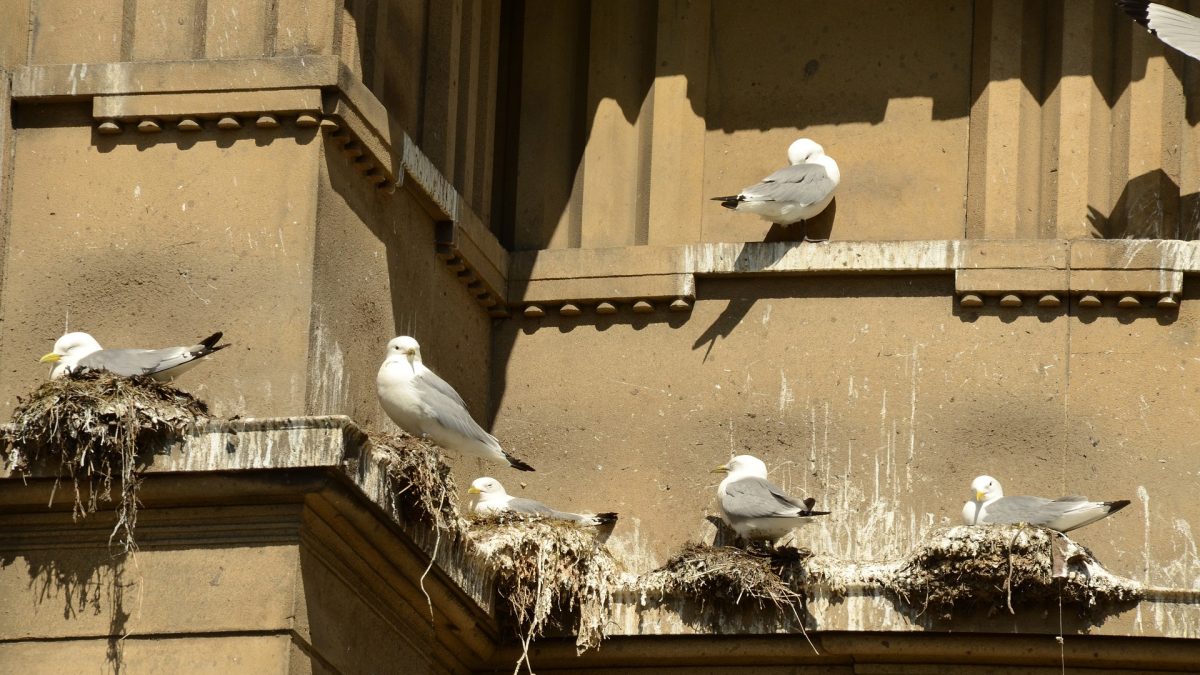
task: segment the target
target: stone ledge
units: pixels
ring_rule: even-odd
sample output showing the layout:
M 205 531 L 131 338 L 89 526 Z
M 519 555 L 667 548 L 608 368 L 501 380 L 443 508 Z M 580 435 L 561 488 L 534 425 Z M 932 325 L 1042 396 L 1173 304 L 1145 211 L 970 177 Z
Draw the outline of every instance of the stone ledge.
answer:
M 258 530 L 244 535 L 241 546 L 291 540 L 296 536 L 293 512 L 304 511 L 307 544 L 329 557 L 348 556 L 361 575 L 373 569 L 399 573 L 411 585 L 421 576 L 425 561 L 433 551 L 438 571 L 425 580 L 438 617 L 438 640 L 463 644 L 471 655 L 460 658 L 500 669 L 516 660 L 493 624 L 495 587 L 490 571 L 482 561 L 450 546 L 435 547 L 428 525 L 407 522 L 393 509 L 385 477 L 368 455 L 365 434 L 346 416 L 239 419 L 204 424 L 183 440 L 158 449 L 146 471 L 146 488 L 154 497 L 145 523 L 151 544 L 146 550 L 186 550 L 189 546 L 211 546 L 219 530 L 243 529 L 252 523 Z M 837 591 L 818 585 L 810 588 L 808 634 L 822 655 L 814 657 L 798 628 L 777 612 L 755 608 L 751 603 L 730 612 L 698 607 L 690 600 L 617 590 L 608 635 L 600 650 L 575 657 L 573 641 L 550 636 L 532 646 L 535 663 L 540 669 L 561 662 L 566 667 L 646 663 L 646 650 L 661 651 L 664 659 L 686 656 L 668 646 L 680 640 L 702 642 L 691 655 L 723 653 L 713 646 L 737 639 L 738 653 L 730 663 L 767 663 L 781 655 L 780 651 L 817 662 L 877 658 L 879 663 L 952 655 L 939 640 L 991 640 L 994 659 L 1018 659 L 1033 646 L 1066 629 L 1066 644 L 1080 660 L 1114 666 L 1126 663 L 1126 653 L 1142 654 L 1145 634 L 1164 636 L 1134 618 L 1140 609 L 1125 610 L 1094 630 L 1069 619 L 1064 627 L 1055 613 L 971 613 L 955 618 L 953 636 L 897 608 L 874 584 L 842 585 Z M 27 484 L 15 475 L 0 475 L 0 529 L 19 536 L 4 539 L 19 550 L 50 546 L 62 549 L 79 549 L 84 539 L 102 542 L 109 525 L 99 513 L 74 525 L 65 519 L 69 508 L 61 499 L 52 510 L 45 506 L 54 470 L 36 471 Z M 1197 593 L 1185 589 L 1150 589 L 1141 609 L 1166 614 L 1173 629 L 1185 635 L 1195 634 Z M 186 508 L 222 508 L 224 516 L 212 522 Z M 1155 660 L 1166 669 L 1184 662 L 1167 655 Z M 329 546 L 343 540 L 356 550 L 340 553 Z M 897 646 L 873 652 L 881 639 Z M 334 531 L 339 523 L 354 521 L 347 532 Z M 70 635 L 103 637 L 102 632 Z M 943 645 L 926 653 L 924 645 Z
M 1049 307 L 1047 296 L 1054 297 L 1059 305 L 1069 296 L 1118 296 L 1122 308 L 1158 303 L 1159 310 L 1173 311 L 1178 305 L 1184 274 L 1200 273 L 1200 242 L 1145 240 L 933 240 L 925 241 L 877 241 L 708 243 L 676 246 L 648 246 L 599 249 L 558 249 L 512 253 L 508 295 L 513 306 L 537 307 L 532 316 L 545 315 L 547 305 L 614 304 L 675 297 L 690 303 L 694 299 L 695 279 L 737 276 L 866 275 L 893 274 L 955 274 L 955 292 L 964 300 L 963 307 L 981 307 L 984 296 L 999 296 L 1007 307 L 1031 297 Z
M 390 497 L 386 475 L 375 462 L 367 461 L 367 435 L 347 416 L 314 416 L 310 417 L 256 418 L 208 422 L 181 441 L 156 451 L 152 462 L 141 471 L 146 475 L 170 474 L 206 475 L 267 470 L 324 469 L 332 471 L 354 485 L 376 507 L 389 517 L 427 556 L 434 551 L 435 533 L 426 525 L 407 523 L 396 509 Z M 437 564 L 471 600 L 490 614 L 494 595 L 492 581 L 478 562 L 457 556 L 446 546 L 441 546 L 435 557 Z M 30 474 L 31 479 L 56 478 L 53 468 L 40 468 Z M 20 500 L 19 492 L 0 495 L 0 507 L 10 506 Z M 0 480 L 19 480 L 5 461 L 0 470 Z
M 160 94 L 179 92 L 221 92 L 233 90 L 259 90 L 325 87 L 337 85 L 339 58 L 331 56 L 124 62 L 25 66 L 14 69 L 12 77 L 12 96 L 15 101 L 65 99 L 107 95 Z

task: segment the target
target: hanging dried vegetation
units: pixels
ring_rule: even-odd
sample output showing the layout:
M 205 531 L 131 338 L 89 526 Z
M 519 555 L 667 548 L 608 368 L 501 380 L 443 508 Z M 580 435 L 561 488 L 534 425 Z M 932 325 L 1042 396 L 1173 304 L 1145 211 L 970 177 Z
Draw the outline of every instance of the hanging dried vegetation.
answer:
M 496 571 L 499 593 L 505 599 L 507 612 L 518 628 L 524 649 L 522 660 L 527 662 L 529 643 L 554 624 L 576 634 L 576 645 L 579 652 L 600 646 L 609 619 L 613 592 L 618 582 L 618 564 L 597 537 L 597 528 L 564 521 L 508 515 L 474 519 L 471 523 L 470 536 L 476 549 Z
M 662 567 L 641 577 L 638 586 L 642 594 L 655 593 L 692 599 L 701 606 L 732 607 L 741 605 L 745 600 L 752 601 L 760 608 L 770 606 L 790 614 L 798 622 L 803 623 L 805 607 L 805 576 L 802 562 L 811 555 L 807 550 L 787 547 L 757 550 L 689 542 Z
M 139 454 L 185 435 L 198 422 L 208 418 L 207 406 L 197 398 L 148 377 L 122 377 L 105 372 L 89 371 L 49 381 L 18 402 L 13 415 L 13 425 L 3 442 L 14 471 L 27 472 L 32 466 L 57 464 L 57 479 L 69 478 L 74 488 L 74 516 L 78 518 L 96 512 L 99 501 L 114 501 L 117 518 L 109 543 L 116 539 L 127 552 L 135 549 L 134 532 L 138 510 Z M 119 494 L 113 498 L 113 481 L 118 484 Z
M 437 448 L 406 433 L 393 433 L 373 432 L 368 435 L 373 454 L 387 475 L 394 509 L 410 518 L 425 522 L 435 527 L 440 533 L 444 532 L 456 540 L 466 529 L 466 522 L 460 514 L 458 491 L 450 470 Z

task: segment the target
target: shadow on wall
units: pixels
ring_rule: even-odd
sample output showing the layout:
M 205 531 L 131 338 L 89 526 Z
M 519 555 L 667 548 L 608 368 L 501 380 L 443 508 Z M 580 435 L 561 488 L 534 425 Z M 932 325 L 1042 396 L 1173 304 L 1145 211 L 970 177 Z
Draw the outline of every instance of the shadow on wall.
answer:
M 136 573 L 132 581 L 126 573 L 126 556 L 112 554 L 111 549 L 54 547 L 19 551 L 0 550 L 0 570 L 15 564 L 24 564 L 29 578 L 28 588 L 35 607 L 62 602 L 62 620 L 91 622 L 86 617 L 108 614 L 107 631 L 106 668 L 117 674 L 123 671 L 123 642 L 133 610 L 125 606 L 125 595 L 128 589 L 137 585 Z M 93 513 L 90 520 L 101 520 L 102 516 Z M 102 527 L 112 527 L 111 519 Z M 6 603 L 15 601 L 10 597 Z
M 738 279 L 709 284 L 697 279 L 696 302 L 727 299 L 728 303 L 716 319 L 693 343 L 692 350 L 705 348 L 705 360 L 719 339 L 729 338 L 758 300 L 789 298 L 933 297 L 945 296 L 949 304 L 953 295 L 952 281 L 945 277 L 895 279 L 890 277 L 865 276 L 857 277 L 833 276 L 811 276 L 770 284 L 762 284 L 753 279 Z
M 520 66 L 506 108 L 508 133 L 497 134 L 503 164 L 521 168 L 496 183 L 493 222 L 500 224 L 499 238 L 511 249 L 541 248 L 553 239 L 557 246 L 595 246 L 580 231 L 596 220 L 580 202 L 596 171 L 639 187 L 616 190 L 600 199 L 601 211 L 618 209 L 617 219 L 638 222 L 633 243 L 644 243 L 651 153 L 658 143 L 654 124 L 691 123 L 675 114 L 669 92 L 680 77 L 686 81 L 686 105 L 708 131 L 741 132 L 848 126 L 824 137 L 834 157 L 839 138 L 851 164 L 871 162 L 857 143 L 877 144 L 879 134 L 855 125 L 882 125 L 891 114 L 898 134 L 948 120 L 966 120 L 990 83 L 1018 80 L 1037 105 L 1046 105 L 1066 78 L 1088 77 L 1109 108 L 1117 107 L 1131 85 L 1147 77 L 1147 55 L 1163 54 L 1163 47 L 1110 2 L 1071 4 L 1033 0 L 977 6 L 968 0 L 936 4 L 869 0 L 798 4 L 784 0 L 711 0 L 668 9 L 665 3 L 606 3 L 601 6 L 540 0 L 509 3 L 510 24 L 525 28 L 506 32 L 506 54 Z M 874 164 L 883 192 L 904 180 L 887 174 L 895 168 Z M 1183 77 L 1183 56 L 1168 50 L 1166 62 L 1176 78 Z M 758 177 L 742 170 L 731 186 L 748 184 Z M 601 156 L 587 177 L 583 168 L 593 154 Z M 1188 106 L 1188 121 L 1196 124 L 1200 107 Z M 696 139 L 681 130 L 673 142 L 690 143 Z M 717 147 L 708 154 L 709 163 L 724 151 Z M 623 226 L 602 221 L 599 229 Z
M 1171 177 L 1160 168 L 1138 176 L 1126 183 L 1112 211 L 1107 215 L 1090 205 L 1087 217 L 1095 237 L 1106 239 L 1168 239 L 1195 240 L 1200 237 L 1200 193 L 1181 195 L 1180 188 Z

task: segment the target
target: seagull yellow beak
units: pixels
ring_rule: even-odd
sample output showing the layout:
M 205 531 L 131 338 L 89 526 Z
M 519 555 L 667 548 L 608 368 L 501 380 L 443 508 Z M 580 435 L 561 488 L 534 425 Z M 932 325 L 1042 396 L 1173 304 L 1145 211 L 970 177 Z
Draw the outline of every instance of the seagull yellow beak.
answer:
M 481 494 L 481 490 L 473 486 L 468 489 L 468 494 Z
M 985 500 L 985 493 L 983 492 L 977 491 L 976 494 L 976 501 L 977 501 L 981 502 Z
M 41 357 L 39 360 L 40 363 L 53 363 L 59 361 L 61 357 L 61 355 L 51 352 Z
M 728 473 L 728 465 L 723 464 L 715 468 L 710 471 L 712 473 Z

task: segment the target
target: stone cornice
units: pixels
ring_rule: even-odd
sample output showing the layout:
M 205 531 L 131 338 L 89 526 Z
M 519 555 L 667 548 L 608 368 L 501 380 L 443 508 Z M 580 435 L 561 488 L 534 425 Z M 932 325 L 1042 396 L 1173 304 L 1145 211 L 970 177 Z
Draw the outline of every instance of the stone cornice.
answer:
M 435 632 L 446 662 L 458 661 L 473 669 L 510 665 L 516 659 L 494 622 L 495 582 L 485 563 L 446 541 L 436 548 L 428 525 L 406 521 L 394 508 L 385 477 L 369 455 L 365 435 L 348 417 L 329 416 L 221 421 L 202 425 L 181 441 L 157 449 L 141 470 L 150 519 L 138 523 L 153 529 L 153 545 L 200 546 L 234 526 L 248 544 L 295 539 L 294 513 L 303 505 L 305 525 L 301 532 L 312 551 L 368 588 L 383 605 L 404 603 L 425 610 L 425 598 L 417 590 L 431 553 L 437 568 L 422 581 L 441 625 Z M 1164 646 L 1146 643 L 1142 627 L 1128 607 L 1092 629 L 1068 613 L 1065 628 L 1057 615 L 1036 611 L 1015 615 L 968 612 L 954 618 L 954 635 L 905 613 L 875 587 L 845 587 L 838 591 L 819 583 L 808 588 L 808 638 L 785 615 L 748 604 L 728 611 L 695 606 L 690 599 L 621 589 L 616 592 L 604 646 L 577 659 L 573 643 L 550 636 L 534 645 L 534 660 L 540 668 L 647 664 L 650 653 L 676 666 L 693 664 L 688 658 L 729 658 L 728 664 L 768 663 L 777 657 L 836 658 L 850 655 L 885 664 L 896 658 L 938 658 L 954 641 L 991 641 L 987 659 L 1029 659 L 1031 645 L 1052 646 L 1031 662 L 1053 662 L 1059 653 L 1050 637 L 1065 630 L 1072 657 L 1116 667 Z M 71 497 L 64 495 L 56 505 L 57 521 L 47 511 L 47 496 L 55 482 L 56 466 L 36 467 L 29 477 L 0 474 L 0 515 L 12 546 L 78 546 L 68 532 L 88 530 L 100 542 L 111 525 L 98 513 L 72 525 L 65 520 Z M 1186 635 L 1194 615 L 1195 592 L 1188 589 L 1146 589 L 1145 608 L 1168 613 Z M 185 507 L 218 505 L 228 509 L 224 522 L 188 524 Z M 1179 639 L 1169 649 L 1194 660 L 1197 647 Z M 374 578 L 382 567 L 404 583 Z M 696 648 L 680 652 L 670 646 L 679 640 Z M 735 639 L 738 647 L 734 655 L 719 646 Z M 1171 665 L 1176 656 L 1154 658 L 1154 662 Z M 813 657 L 806 639 L 811 639 L 822 656 Z M 896 647 L 873 652 L 881 640 Z M 721 635 L 708 634 L 719 622 Z
M 694 300 L 697 279 L 718 277 L 871 274 L 954 274 L 958 308 L 969 312 L 1037 306 L 1043 310 L 1075 304 L 1082 309 L 1176 311 L 1185 274 L 1200 272 L 1200 243 L 1169 240 L 968 240 L 703 243 L 673 246 L 648 246 L 508 252 L 409 135 L 392 124 L 386 108 L 337 56 L 25 66 L 14 70 L 11 81 L 13 101 L 91 99 L 99 133 L 158 132 L 167 123 L 192 132 L 215 122 L 217 129 L 239 129 L 244 123 L 272 129 L 293 118 L 296 127 L 320 127 L 365 179 L 386 195 L 403 186 L 415 197 L 436 224 L 436 254 L 491 315 L 507 317 L 515 310 L 532 319 L 554 312 L 567 317 L 618 313 L 623 306 L 640 315 L 662 310 L 689 311 Z
M 1119 310 L 1152 307 L 1171 312 L 1178 307 L 1184 274 L 1200 273 L 1200 242 L 1165 240 L 931 240 L 927 241 L 872 241 L 705 243 L 674 246 L 647 246 L 600 249 L 557 249 L 513 253 L 509 276 L 509 302 L 526 305 L 526 316 L 537 317 L 558 306 L 571 307 L 563 314 L 578 315 L 587 307 L 640 302 L 675 308 L 693 301 L 697 279 L 709 278 L 826 275 L 953 274 L 960 306 L 970 309 L 994 305 L 1007 308 L 1027 306 L 1055 307 L 1073 299 L 1086 309 L 1112 304 Z

